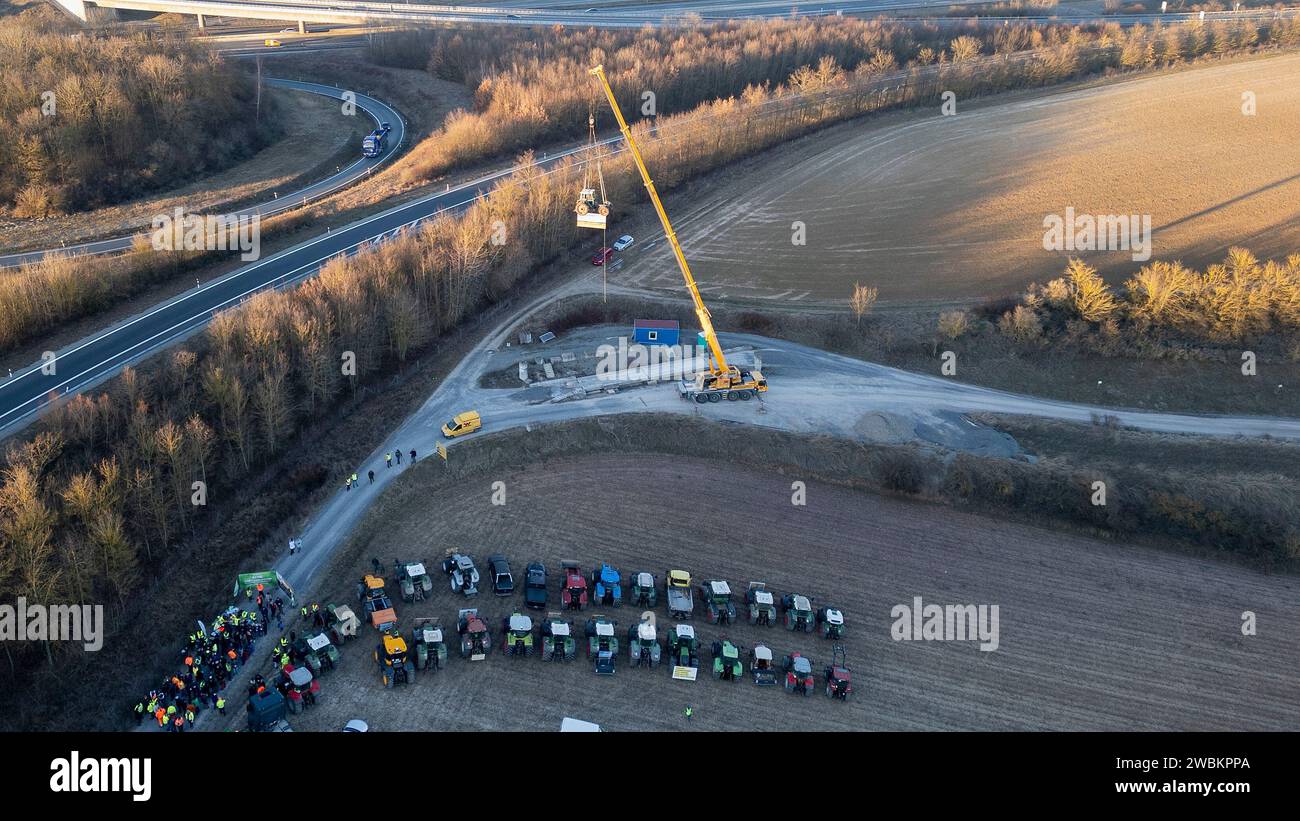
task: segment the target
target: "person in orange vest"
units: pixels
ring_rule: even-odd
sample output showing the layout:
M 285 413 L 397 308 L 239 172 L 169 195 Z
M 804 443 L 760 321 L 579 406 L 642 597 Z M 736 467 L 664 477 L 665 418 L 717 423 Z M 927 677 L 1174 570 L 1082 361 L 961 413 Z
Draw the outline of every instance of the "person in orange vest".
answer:
M 154 714 L 160 728 L 164 728 L 166 725 L 166 711 L 161 705 L 156 709 Z

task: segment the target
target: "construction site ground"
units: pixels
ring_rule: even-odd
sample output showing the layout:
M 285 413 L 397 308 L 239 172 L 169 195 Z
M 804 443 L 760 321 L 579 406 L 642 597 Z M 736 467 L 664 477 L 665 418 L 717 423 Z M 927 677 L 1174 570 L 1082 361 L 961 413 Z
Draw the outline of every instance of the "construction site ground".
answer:
M 437 560 L 447 548 L 469 550 L 484 570 L 488 553 L 505 552 L 519 581 L 528 561 L 539 558 L 549 568 L 551 600 L 557 601 L 559 559 L 578 558 L 586 570 L 602 559 L 626 572 L 684 567 L 699 581 L 718 576 L 740 590 L 752 579 L 844 608 L 850 625 L 846 645 L 857 691 L 848 704 L 740 683 L 671 681 L 668 668 L 634 669 L 621 654 L 615 677 L 597 677 L 583 654 L 569 664 L 493 654 L 484 662 L 468 663 L 452 647 L 449 667 L 390 692 L 382 687 L 371 654 L 378 637 L 371 627 L 344 647 L 341 666 L 324 676 L 322 703 L 290 721 L 298 730 L 334 730 L 356 717 L 378 730 L 557 729 L 563 715 L 595 721 L 607 729 L 843 729 L 1264 730 L 1297 725 L 1291 660 L 1300 655 L 1300 635 L 1287 627 L 1300 618 L 1296 579 L 1143 547 L 1103 542 L 941 508 L 810 483 L 805 508 L 791 505 L 791 477 L 730 467 L 723 461 L 609 454 L 514 469 L 432 495 L 426 479 L 443 469 L 435 460 L 419 465 L 374 505 L 361 531 L 369 535 L 339 553 L 322 582 L 320 601 L 354 601 L 356 581 L 378 557 L 390 575 L 394 558 Z M 1000 605 L 1000 648 L 984 653 L 972 642 L 892 641 L 892 608 L 917 596 L 928 603 Z M 499 599 L 487 590 L 470 600 L 452 593 L 439 574 L 431 601 L 394 605 L 406 631 L 417 616 L 438 616 L 453 630 L 457 607 L 478 606 L 499 639 L 501 619 L 522 604 L 522 593 Z M 693 623 L 706 644 L 725 634 L 746 647 L 763 640 L 780 656 L 796 649 L 812 657 L 817 674 L 830 657 L 831 641 L 777 627 L 711 627 L 698 613 Z M 639 610 L 602 608 L 618 620 L 622 639 Z M 1249 610 L 1258 618 L 1258 636 L 1242 636 L 1242 613 Z M 505 482 L 507 504 L 491 504 L 493 481 Z M 237 710 L 224 724 L 243 727 Z

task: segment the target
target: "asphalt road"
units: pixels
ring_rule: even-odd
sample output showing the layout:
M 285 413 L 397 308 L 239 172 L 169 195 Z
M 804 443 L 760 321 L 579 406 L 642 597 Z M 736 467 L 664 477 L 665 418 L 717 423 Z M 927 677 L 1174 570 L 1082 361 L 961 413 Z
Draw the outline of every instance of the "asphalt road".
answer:
M 387 121 L 392 127 L 388 149 L 377 158 L 360 157 L 360 146 L 357 146 L 357 159 L 347 167 L 324 179 L 275 199 L 230 212 L 234 216 L 258 216 L 267 217 L 292 209 L 346 187 L 370 174 L 378 166 L 388 161 L 405 140 L 405 121 L 395 109 L 379 100 L 357 93 L 355 100 L 357 110 L 365 113 L 378 124 Z M 132 249 L 136 234 L 52 249 L 37 250 L 0 256 L 0 268 L 16 266 L 40 260 L 45 254 L 55 252 L 74 255 L 116 253 Z M 264 81 L 269 85 L 343 100 L 347 90 L 319 84 L 285 79 L 268 78 Z

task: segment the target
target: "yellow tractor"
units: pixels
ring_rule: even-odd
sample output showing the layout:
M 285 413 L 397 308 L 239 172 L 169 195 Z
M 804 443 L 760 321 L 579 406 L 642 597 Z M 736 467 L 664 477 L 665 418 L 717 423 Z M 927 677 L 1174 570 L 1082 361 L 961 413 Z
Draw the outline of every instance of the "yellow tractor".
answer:
M 374 657 L 380 670 L 383 683 L 386 688 L 391 689 L 398 684 L 413 683 L 416 675 L 415 664 L 410 658 L 407 643 L 396 628 L 384 633 L 382 640 L 375 650 Z

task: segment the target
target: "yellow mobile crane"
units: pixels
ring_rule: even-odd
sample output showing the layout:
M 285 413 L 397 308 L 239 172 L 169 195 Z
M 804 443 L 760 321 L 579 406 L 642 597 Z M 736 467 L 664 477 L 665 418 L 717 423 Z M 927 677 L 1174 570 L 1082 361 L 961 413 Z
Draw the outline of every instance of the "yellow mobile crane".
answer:
M 601 65 L 589 70 L 600 82 L 659 217 L 691 296 L 699 323 L 708 346 L 709 372 L 697 374 L 693 380 L 683 381 L 679 387 L 682 396 L 700 403 L 728 400 L 748 400 L 768 390 L 767 381 L 758 370 L 745 371 L 727 362 L 713 327 L 710 314 L 704 303 L 676 235 L 643 160 L 641 153 L 623 116 Z

